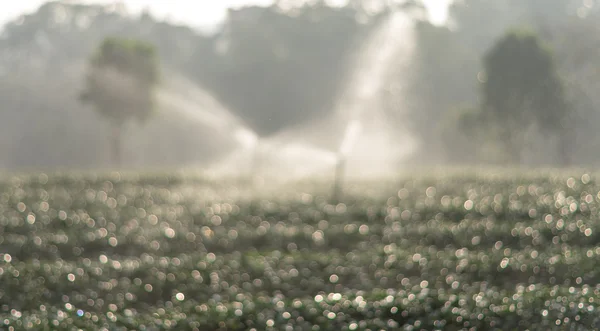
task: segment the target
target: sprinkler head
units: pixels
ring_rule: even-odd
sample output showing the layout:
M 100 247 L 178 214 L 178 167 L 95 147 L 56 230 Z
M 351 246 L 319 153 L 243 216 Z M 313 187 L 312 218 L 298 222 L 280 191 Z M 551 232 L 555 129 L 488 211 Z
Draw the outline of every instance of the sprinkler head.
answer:
M 332 197 L 334 201 L 339 202 L 342 196 L 342 190 L 343 192 L 342 184 L 344 173 L 346 163 L 346 159 L 344 155 L 340 153 L 337 158 L 335 171 L 334 178 L 333 189 L 333 193 Z

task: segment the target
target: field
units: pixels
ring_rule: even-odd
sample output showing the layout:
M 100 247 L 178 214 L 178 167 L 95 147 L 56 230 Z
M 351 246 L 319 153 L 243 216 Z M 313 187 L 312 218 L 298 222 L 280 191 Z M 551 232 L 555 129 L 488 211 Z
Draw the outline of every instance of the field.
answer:
M 582 172 L 562 173 L 490 173 L 452 174 L 400 178 L 392 181 L 348 182 L 346 194 L 338 204 L 329 202 L 330 183 L 305 181 L 269 190 L 253 189 L 232 181 L 223 182 L 192 175 L 76 174 L 5 176 L 0 182 L 0 330 L 320 330 L 586 330 L 600 327 L 600 267 L 600 188 L 593 175 Z

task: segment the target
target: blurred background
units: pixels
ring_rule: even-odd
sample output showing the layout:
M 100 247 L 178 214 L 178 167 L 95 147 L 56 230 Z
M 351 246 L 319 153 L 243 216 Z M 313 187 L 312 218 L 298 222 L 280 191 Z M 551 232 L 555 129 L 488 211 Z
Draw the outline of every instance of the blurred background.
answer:
M 595 166 L 600 162 L 598 129 L 600 100 L 600 9 L 595 0 L 467 0 L 448 2 L 440 0 L 252 1 L 19 1 L 3 1 L 0 13 L 0 168 L 7 170 L 73 168 L 83 169 L 205 166 L 215 170 L 256 171 L 259 167 L 296 170 L 304 175 L 333 165 L 340 154 L 352 160 L 356 171 L 379 173 L 404 166 L 433 165 Z M 158 83 L 152 94 L 154 102 L 152 115 L 142 121 L 115 119 L 82 100 L 93 55 L 107 36 L 140 40 L 155 48 L 160 69 Z M 118 121 L 119 134 L 116 139 L 114 127 Z

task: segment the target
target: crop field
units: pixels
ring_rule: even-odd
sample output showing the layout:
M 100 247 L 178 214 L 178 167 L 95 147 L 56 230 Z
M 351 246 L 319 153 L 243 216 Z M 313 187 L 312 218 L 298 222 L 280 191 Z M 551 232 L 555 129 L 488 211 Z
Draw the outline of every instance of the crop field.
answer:
M 590 330 L 600 328 L 600 189 L 594 174 L 580 173 L 490 173 L 411 176 L 385 181 L 355 181 L 346 183 L 346 192 L 340 202 L 329 201 L 330 183 L 304 181 L 264 190 L 233 181 L 208 180 L 194 175 L 74 174 L 4 176 L 0 181 L 0 330 L 436 330 Z

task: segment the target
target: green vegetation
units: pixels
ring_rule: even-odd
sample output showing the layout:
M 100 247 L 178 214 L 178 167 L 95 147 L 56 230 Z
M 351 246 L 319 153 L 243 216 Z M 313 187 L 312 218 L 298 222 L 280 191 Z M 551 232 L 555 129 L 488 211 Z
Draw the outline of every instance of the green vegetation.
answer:
M 521 164 L 523 155 L 528 149 L 528 135 L 532 130 L 540 132 L 544 138 L 557 137 L 557 153 L 560 157 L 563 166 L 569 166 L 569 133 L 574 128 L 566 124 L 569 117 L 569 107 L 562 82 L 557 72 L 551 50 L 541 42 L 534 32 L 524 29 L 510 31 L 494 44 L 484 57 L 484 70 L 477 76 L 481 83 L 481 104 L 477 112 L 465 110 L 458 117 L 459 126 L 453 126 L 466 136 L 473 138 L 469 133 L 478 130 L 476 135 L 483 140 L 498 144 L 504 152 L 503 158 L 510 164 Z M 490 146 L 481 146 L 483 150 Z
M 600 321 L 596 308 L 600 295 L 600 255 L 599 186 L 594 175 L 579 173 L 575 176 L 547 173 L 520 174 L 508 173 L 416 177 L 386 182 L 349 182 L 343 203 L 331 205 L 325 195 L 331 188 L 323 183 L 300 183 L 259 193 L 237 187 L 235 182 L 217 182 L 195 176 L 114 174 L 100 175 L 36 175 L 5 177 L 0 184 L 0 328 L 8 330 L 93 329 L 126 330 L 249 330 L 379 330 L 383 329 L 508 330 L 595 329 Z
M 123 126 L 128 120 L 135 119 L 141 121 L 145 120 L 151 115 L 153 108 L 154 88 L 158 81 L 158 62 L 155 49 L 152 45 L 138 40 L 114 38 L 106 38 L 102 43 L 97 51 L 91 58 L 85 82 L 87 87 L 81 94 L 80 99 L 83 103 L 92 105 L 97 112 L 110 121 L 111 143 L 112 156 L 114 164 L 121 165 L 121 143 Z

